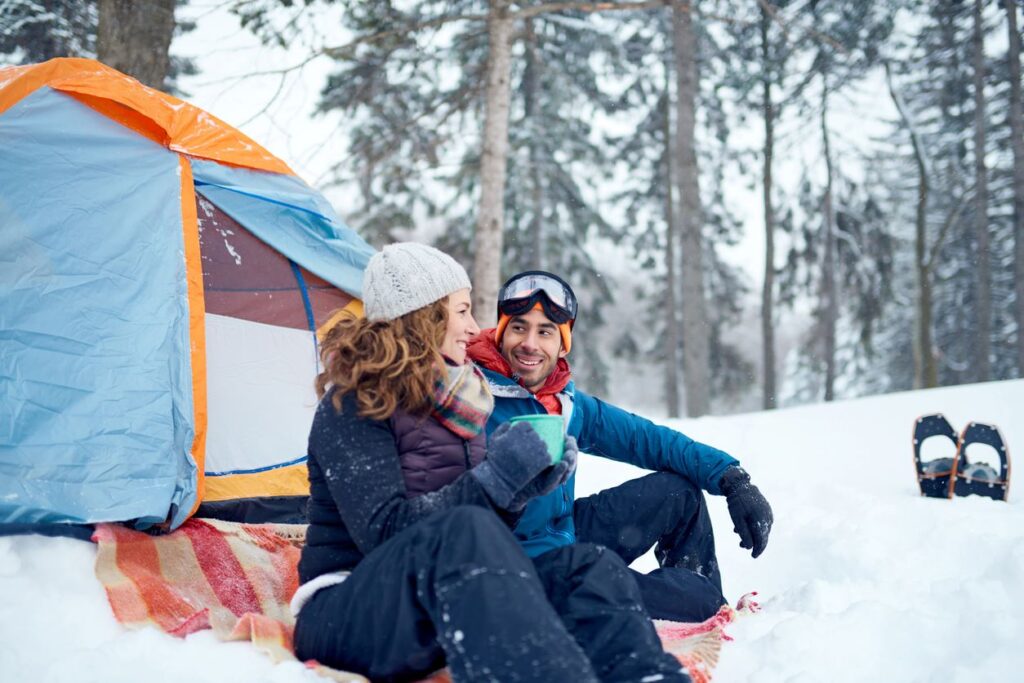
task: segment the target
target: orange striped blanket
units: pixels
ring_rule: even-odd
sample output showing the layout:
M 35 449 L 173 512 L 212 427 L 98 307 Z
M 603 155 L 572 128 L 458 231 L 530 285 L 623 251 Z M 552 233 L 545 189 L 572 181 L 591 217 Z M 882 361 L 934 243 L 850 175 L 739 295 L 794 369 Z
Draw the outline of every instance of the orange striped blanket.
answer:
M 294 660 L 291 637 L 294 624 L 288 604 L 297 586 L 297 564 L 305 534 L 305 525 L 243 524 L 193 518 L 171 534 L 154 536 L 113 524 L 98 524 L 92 539 L 98 544 L 96 575 L 103 585 L 117 621 L 130 628 L 154 626 L 179 638 L 202 629 L 212 629 L 222 640 L 249 640 L 277 661 Z M 723 640 L 729 640 L 723 629 L 741 612 L 756 609 L 756 605 L 742 600 L 736 609 L 725 605 L 718 614 L 700 625 L 658 621 L 654 622 L 666 648 L 686 666 L 696 683 L 707 683 L 718 660 Z M 333 680 L 354 683 L 366 681 L 359 675 L 328 669 L 312 662 L 307 665 Z M 451 680 L 443 670 L 423 683 L 444 683 Z

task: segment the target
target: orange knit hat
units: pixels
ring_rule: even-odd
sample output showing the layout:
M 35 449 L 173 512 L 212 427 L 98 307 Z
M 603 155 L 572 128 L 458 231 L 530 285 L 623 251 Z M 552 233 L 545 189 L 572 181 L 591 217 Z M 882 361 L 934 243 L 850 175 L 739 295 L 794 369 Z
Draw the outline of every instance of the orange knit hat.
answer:
M 502 338 L 506 328 L 512 318 L 505 313 L 499 313 L 499 317 L 495 331 L 495 342 L 500 348 Z M 563 348 L 567 354 L 571 350 L 572 338 L 570 323 L 564 323 L 558 325 Z M 542 306 L 539 302 L 535 305 L 533 310 L 543 310 Z

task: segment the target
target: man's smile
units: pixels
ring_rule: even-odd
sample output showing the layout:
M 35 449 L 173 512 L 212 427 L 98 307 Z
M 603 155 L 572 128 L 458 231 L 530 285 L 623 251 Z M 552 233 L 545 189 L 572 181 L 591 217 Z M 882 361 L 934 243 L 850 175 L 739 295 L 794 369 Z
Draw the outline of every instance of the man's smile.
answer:
M 541 364 L 544 360 L 543 356 L 537 355 L 526 355 L 518 353 L 513 353 L 513 358 L 517 363 L 526 367 L 535 367 Z

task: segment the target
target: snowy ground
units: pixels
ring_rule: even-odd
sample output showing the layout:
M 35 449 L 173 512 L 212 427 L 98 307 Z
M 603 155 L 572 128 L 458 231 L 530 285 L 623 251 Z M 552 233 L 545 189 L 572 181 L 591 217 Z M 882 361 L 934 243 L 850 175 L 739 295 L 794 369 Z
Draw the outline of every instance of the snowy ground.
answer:
M 711 502 L 727 595 L 734 600 L 747 591 L 758 590 L 764 610 L 731 626 L 716 681 L 953 681 L 1012 680 L 1024 669 L 1024 511 L 1019 488 L 1012 489 L 1009 504 L 978 498 L 935 500 L 918 497 L 911 463 L 910 434 L 914 418 L 928 412 L 943 412 L 958 430 L 970 419 L 999 425 L 1012 453 L 1024 454 L 1024 380 L 885 396 L 781 411 L 678 422 L 679 429 L 738 455 L 775 508 L 776 524 L 766 553 L 756 561 L 739 549 L 722 499 Z M 248 643 L 218 643 L 208 631 L 179 640 L 153 630 L 127 632 L 115 622 L 92 570 L 93 548 L 80 541 L 34 537 L 0 538 L 0 679 L 6 683 L 179 681 L 221 683 L 236 681 L 289 683 L 320 680 L 296 663 L 274 665 Z M 580 462 L 579 493 L 595 491 L 641 473 L 627 466 L 587 457 Z M 637 565 L 654 566 L 650 556 Z

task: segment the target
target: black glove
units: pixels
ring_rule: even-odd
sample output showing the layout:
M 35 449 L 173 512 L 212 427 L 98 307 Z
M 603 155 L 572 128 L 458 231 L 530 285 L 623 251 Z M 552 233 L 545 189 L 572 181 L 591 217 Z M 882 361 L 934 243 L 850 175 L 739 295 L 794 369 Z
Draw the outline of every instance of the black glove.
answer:
M 728 508 L 734 524 L 734 530 L 741 538 L 740 548 L 752 549 L 752 557 L 757 558 L 765 549 L 773 521 L 773 514 L 770 506 L 757 487 L 750 483 L 749 474 L 738 466 L 732 466 L 723 473 L 719 483 L 722 494 L 726 496 Z
M 489 436 L 487 458 L 470 471 L 493 502 L 502 509 L 508 509 L 514 497 L 540 473 L 551 465 L 551 459 L 544 441 L 527 422 L 503 423 Z
M 511 511 L 518 511 L 524 508 L 531 499 L 545 495 L 549 493 L 562 484 L 571 476 L 576 467 L 578 452 L 578 448 L 575 438 L 571 436 L 565 436 L 564 453 L 560 461 L 544 470 L 518 492 L 513 498 L 507 509 Z

